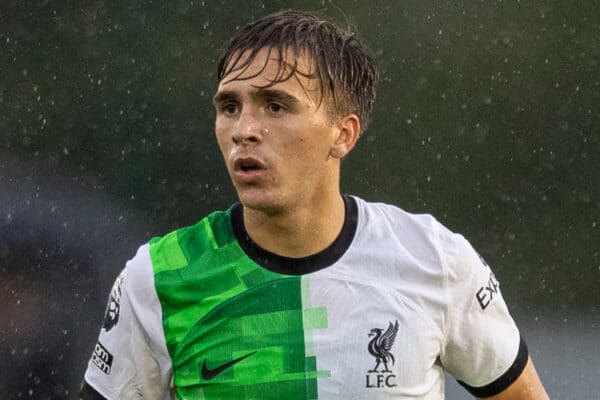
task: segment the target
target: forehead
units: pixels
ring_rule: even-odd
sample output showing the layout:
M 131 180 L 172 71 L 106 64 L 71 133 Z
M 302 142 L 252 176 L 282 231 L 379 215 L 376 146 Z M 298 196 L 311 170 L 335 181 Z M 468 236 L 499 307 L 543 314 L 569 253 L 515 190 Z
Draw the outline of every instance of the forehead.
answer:
M 219 90 L 226 86 L 245 85 L 250 85 L 256 88 L 262 88 L 280 86 L 300 88 L 309 98 L 320 94 L 320 81 L 315 71 L 315 64 L 311 57 L 304 52 L 296 53 L 289 49 L 279 51 L 274 48 L 263 48 L 254 53 L 250 50 L 241 53 L 234 54 L 229 64 L 225 68 L 227 72 L 219 83 Z

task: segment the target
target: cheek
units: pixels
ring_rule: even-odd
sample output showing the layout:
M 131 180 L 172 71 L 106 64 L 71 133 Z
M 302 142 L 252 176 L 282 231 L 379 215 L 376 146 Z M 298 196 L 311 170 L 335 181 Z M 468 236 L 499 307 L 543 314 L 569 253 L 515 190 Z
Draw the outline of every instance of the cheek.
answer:
M 328 152 L 321 142 L 312 141 L 307 138 L 299 138 L 295 144 L 291 146 L 287 154 L 288 159 L 294 164 L 301 175 L 306 176 L 313 174 L 324 167 L 328 158 Z
M 298 138 L 298 147 L 302 149 L 303 156 L 317 167 L 320 163 L 324 163 L 329 159 L 329 155 L 332 145 L 330 138 L 331 132 L 327 129 L 313 127 L 313 129 L 309 130 L 307 134 Z

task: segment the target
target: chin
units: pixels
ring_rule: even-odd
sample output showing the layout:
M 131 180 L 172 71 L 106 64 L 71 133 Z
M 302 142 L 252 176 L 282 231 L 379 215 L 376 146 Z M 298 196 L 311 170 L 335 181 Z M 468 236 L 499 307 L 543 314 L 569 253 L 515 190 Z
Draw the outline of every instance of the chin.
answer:
M 284 208 L 285 202 L 272 194 L 267 193 L 263 190 L 238 190 L 238 198 L 241 204 L 246 208 L 266 213 L 270 215 L 280 213 Z

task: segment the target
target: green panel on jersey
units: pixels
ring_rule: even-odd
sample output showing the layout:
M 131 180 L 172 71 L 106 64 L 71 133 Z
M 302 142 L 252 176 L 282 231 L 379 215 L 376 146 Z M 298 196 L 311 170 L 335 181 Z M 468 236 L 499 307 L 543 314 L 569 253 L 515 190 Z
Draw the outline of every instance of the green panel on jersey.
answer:
M 179 269 L 187 265 L 187 259 L 180 248 L 177 232 L 173 232 L 163 237 L 160 241 L 151 241 L 150 251 L 153 262 L 153 268 L 155 274 L 163 271 Z
M 330 376 L 329 371 L 318 371 L 312 347 L 312 330 L 325 328 L 328 324 L 325 308 L 310 308 L 307 278 L 277 274 L 259 266 L 246 255 L 238 244 L 231 228 L 229 212 L 218 212 L 210 215 L 194 226 L 179 230 L 160 239 L 151 241 L 151 255 L 154 266 L 156 287 L 163 311 L 163 323 L 168 349 L 172 359 L 176 391 L 180 399 L 275 399 L 300 400 L 317 399 L 317 379 Z

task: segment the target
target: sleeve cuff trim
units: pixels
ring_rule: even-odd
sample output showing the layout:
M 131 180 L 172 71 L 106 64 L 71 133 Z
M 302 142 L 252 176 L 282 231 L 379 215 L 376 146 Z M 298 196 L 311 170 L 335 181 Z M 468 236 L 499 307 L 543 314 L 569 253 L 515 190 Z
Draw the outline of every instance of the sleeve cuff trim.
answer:
M 468 392 L 477 397 L 488 397 L 496 395 L 510 386 L 522 373 L 527 363 L 529 356 L 528 347 L 521 336 L 517 357 L 513 363 L 506 372 L 493 382 L 487 385 L 480 387 L 473 387 L 459 380 L 458 383 L 464 387 Z
M 82 400 L 107 400 L 90 385 L 84 380 L 82 384 L 80 392 L 80 397 L 78 397 Z

